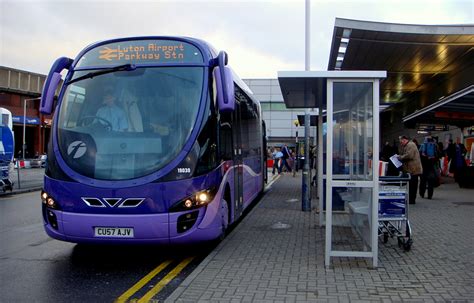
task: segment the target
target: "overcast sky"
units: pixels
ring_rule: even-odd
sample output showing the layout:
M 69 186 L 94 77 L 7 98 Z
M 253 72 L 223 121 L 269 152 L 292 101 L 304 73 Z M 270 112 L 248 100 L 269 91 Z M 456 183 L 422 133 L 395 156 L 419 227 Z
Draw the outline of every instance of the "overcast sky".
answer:
M 47 74 L 51 65 L 57 57 L 66 56 L 73 58 L 87 45 L 102 40 L 130 36 L 171 35 L 189 36 L 204 39 L 219 49 L 229 53 L 229 63 L 241 78 L 277 78 L 277 71 L 288 70 L 304 70 L 304 38 L 305 0 L 269 1 L 196 1 L 101 1 L 91 0 L 69 1 L 48 1 L 0 0 L 0 65 L 43 74 Z M 361 20 L 413 24 L 474 24 L 474 0 L 453 0 L 401 1 L 383 0 L 321 1 L 311 0 L 311 70 L 326 70 L 334 24 L 336 17 Z

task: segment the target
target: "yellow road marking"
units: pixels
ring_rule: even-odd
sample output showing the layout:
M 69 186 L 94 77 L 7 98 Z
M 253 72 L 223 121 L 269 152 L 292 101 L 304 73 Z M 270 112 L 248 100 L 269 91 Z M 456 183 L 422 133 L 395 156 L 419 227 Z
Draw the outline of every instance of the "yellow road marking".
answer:
M 268 188 L 272 186 L 274 182 L 280 178 L 281 176 L 280 174 L 272 178 L 272 181 L 269 183 L 268 183 L 266 187 Z
M 173 261 L 169 260 L 168 260 L 162 263 L 143 278 L 140 280 L 128 290 L 115 300 L 116 303 L 122 303 L 127 302 L 128 299 L 140 289 L 145 285 L 154 277 L 164 269 Z
M 195 257 L 189 257 L 183 261 L 171 271 L 157 284 L 140 299 L 136 303 L 141 303 L 148 302 L 165 286 L 181 272 L 194 258 Z

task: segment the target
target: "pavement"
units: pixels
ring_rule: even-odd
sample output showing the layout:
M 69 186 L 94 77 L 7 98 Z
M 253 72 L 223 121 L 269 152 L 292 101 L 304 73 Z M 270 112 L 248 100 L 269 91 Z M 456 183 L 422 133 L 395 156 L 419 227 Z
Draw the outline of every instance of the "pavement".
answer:
M 14 182 L 13 191 L 9 191 L 3 192 L 0 187 L 0 196 L 23 193 L 40 190 L 43 186 L 44 168 L 20 168 L 19 171 L 16 167 L 10 174 L 9 179 Z
M 398 247 L 396 239 L 390 239 L 386 245 L 379 241 L 379 267 L 371 269 L 371 261 L 361 258 L 332 258 L 332 264 L 328 269 L 324 264 L 324 243 L 325 229 L 319 227 L 319 215 L 315 209 L 310 212 L 301 212 L 301 176 L 282 175 L 271 187 L 261 200 L 236 227 L 171 295 L 165 302 L 474 302 L 474 235 L 473 231 L 474 203 L 474 189 L 462 189 L 448 177 L 442 185 L 436 189 L 432 200 L 417 198 L 417 203 L 410 206 L 409 219 L 412 226 L 414 242 L 410 251 L 406 252 Z M 312 200 L 312 206 L 316 207 L 319 202 Z M 274 229 L 275 226 L 286 226 L 287 228 Z
M 418 197 L 416 205 L 410 205 L 409 218 L 413 232 L 413 244 L 410 251 L 406 252 L 398 247 L 396 239 L 391 239 L 385 244 L 379 242 L 379 266 L 371 269 L 371 261 L 361 258 L 332 258 L 329 269 L 324 264 L 324 243 L 325 229 L 319 226 L 318 202 L 313 192 L 312 212 L 301 212 L 301 175 L 284 174 L 272 180 L 270 173 L 270 180 L 274 181 L 267 192 L 255 206 L 217 247 L 181 284 L 168 298 L 166 302 L 458 302 L 474 302 L 474 189 L 461 188 L 450 178 L 444 178 L 444 184 L 436 188 L 432 201 Z M 44 169 L 20 169 L 20 188 L 16 184 L 13 194 L 41 189 Z M 344 241 L 344 231 L 339 236 Z M 18 172 L 14 170 L 15 182 Z

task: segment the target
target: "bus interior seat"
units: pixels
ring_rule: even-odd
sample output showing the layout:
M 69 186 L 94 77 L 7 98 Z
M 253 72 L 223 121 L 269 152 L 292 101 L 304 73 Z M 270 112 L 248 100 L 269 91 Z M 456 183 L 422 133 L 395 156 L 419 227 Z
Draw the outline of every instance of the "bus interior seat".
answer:
M 123 108 L 126 114 L 128 121 L 128 127 L 129 125 L 128 132 L 143 132 L 143 121 L 141 113 L 139 107 L 137 103 L 139 99 L 134 95 L 125 91 L 122 95 L 122 100 Z

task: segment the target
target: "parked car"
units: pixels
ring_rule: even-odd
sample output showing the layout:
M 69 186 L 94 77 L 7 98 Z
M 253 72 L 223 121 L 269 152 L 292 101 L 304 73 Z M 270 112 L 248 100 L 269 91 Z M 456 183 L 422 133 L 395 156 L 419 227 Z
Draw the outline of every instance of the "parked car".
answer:
M 41 160 L 38 158 L 34 159 L 29 160 L 30 166 L 32 168 L 40 168 L 41 166 Z
M 46 166 L 46 162 L 47 156 L 45 153 L 37 158 L 33 159 L 30 160 L 30 166 L 33 168 L 44 168 Z
M 41 163 L 41 167 L 44 168 L 46 167 L 46 164 L 47 156 L 48 155 L 44 154 L 40 156 Z

